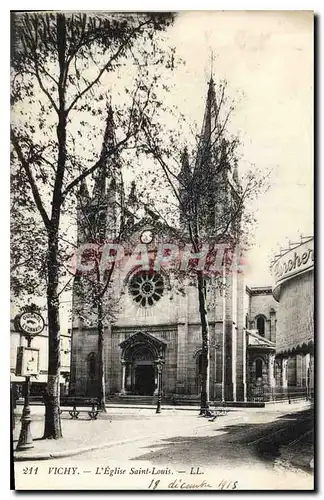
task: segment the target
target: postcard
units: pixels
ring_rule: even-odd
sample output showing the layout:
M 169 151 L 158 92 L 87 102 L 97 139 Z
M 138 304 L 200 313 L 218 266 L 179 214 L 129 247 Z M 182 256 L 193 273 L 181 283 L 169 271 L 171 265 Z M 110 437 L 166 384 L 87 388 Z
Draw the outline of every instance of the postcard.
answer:
M 310 11 L 215 11 L 166 12 L 44 11 L 12 12 L 11 91 L 11 426 L 14 479 L 13 490 L 236 491 L 314 491 L 314 286 L 313 161 L 314 14 Z

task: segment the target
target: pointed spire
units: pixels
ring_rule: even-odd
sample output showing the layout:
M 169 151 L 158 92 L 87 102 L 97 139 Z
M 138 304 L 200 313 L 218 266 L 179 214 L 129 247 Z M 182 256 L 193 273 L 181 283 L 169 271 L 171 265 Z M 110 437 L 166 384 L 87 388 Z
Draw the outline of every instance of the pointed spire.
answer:
M 100 156 L 101 164 L 95 172 L 94 177 L 95 183 L 93 193 L 93 199 L 102 199 L 106 192 L 107 187 L 106 183 L 107 173 L 107 155 L 108 151 L 114 148 L 116 144 L 115 133 L 115 128 L 113 116 L 113 112 L 110 102 L 107 107 L 107 115 L 103 141 L 101 152 Z
M 187 186 L 191 179 L 192 175 L 190 167 L 188 151 L 187 146 L 185 146 L 181 156 L 181 168 L 178 177 L 180 184 L 181 182 L 181 187 Z
M 111 180 L 110 184 L 108 189 L 110 190 L 108 191 L 116 191 L 116 181 L 114 177 Z
M 110 148 L 116 145 L 115 132 L 115 127 L 113 114 L 113 110 L 110 102 L 107 106 L 107 112 L 106 125 L 104 134 L 104 138 L 102 146 L 101 156 L 104 160 L 107 152 Z
M 136 184 L 134 180 L 131 182 L 131 186 L 129 194 L 127 199 L 127 203 L 125 208 L 126 218 L 126 224 L 132 226 L 134 223 L 135 219 L 138 219 L 137 211 L 139 210 L 140 206 L 136 190 Z
M 128 199 L 128 204 L 132 206 L 136 204 L 138 202 L 137 198 L 136 189 L 136 185 L 135 181 L 132 181 L 131 186 L 131 187 Z
M 213 146 L 217 140 L 218 128 L 218 113 L 214 81 L 211 74 L 211 78 L 208 84 L 208 89 L 204 117 L 197 152 L 195 168 L 204 169 L 204 166 L 209 159 L 212 152 Z
M 86 202 L 90 201 L 90 197 L 88 188 L 87 183 L 85 178 L 81 180 L 79 191 L 79 196 Z
M 88 188 L 87 184 L 86 179 L 83 179 L 80 184 L 79 187 L 77 194 L 77 206 L 78 210 L 81 210 L 81 212 L 87 207 L 89 206 L 91 199 Z
M 238 170 L 237 160 L 235 158 L 234 163 L 233 175 L 233 179 L 237 184 L 239 183 Z

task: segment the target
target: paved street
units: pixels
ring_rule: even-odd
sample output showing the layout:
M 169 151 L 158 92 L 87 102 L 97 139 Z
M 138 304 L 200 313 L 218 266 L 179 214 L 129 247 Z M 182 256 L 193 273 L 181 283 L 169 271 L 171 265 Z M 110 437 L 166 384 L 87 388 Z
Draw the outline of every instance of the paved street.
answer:
M 313 413 L 309 406 L 304 404 L 269 406 L 265 409 L 233 409 L 228 411 L 227 415 L 216 418 L 214 422 L 197 416 L 197 410 L 165 410 L 158 416 L 150 408 L 141 410 L 109 408 L 105 418 L 94 422 L 63 420 L 63 426 L 73 426 L 77 433 L 86 435 L 91 428 L 93 440 L 101 444 L 112 443 L 107 446 L 74 456 L 46 461 L 15 463 L 16 475 L 27 481 L 36 480 L 30 474 L 21 476 L 22 467 L 38 466 L 39 477 L 46 479 L 46 486 L 52 485 L 57 488 L 70 487 L 85 488 L 137 488 L 152 489 L 156 483 L 156 489 L 178 489 L 183 484 L 202 485 L 201 489 L 245 489 L 249 488 L 262 489 L 312 489 L 312 471 L 309 466 L 312 443 Z M 67 468 L 67 474 L 53 473 L 55 467 Z M 49 466 L 54 468 L 49 474 Z

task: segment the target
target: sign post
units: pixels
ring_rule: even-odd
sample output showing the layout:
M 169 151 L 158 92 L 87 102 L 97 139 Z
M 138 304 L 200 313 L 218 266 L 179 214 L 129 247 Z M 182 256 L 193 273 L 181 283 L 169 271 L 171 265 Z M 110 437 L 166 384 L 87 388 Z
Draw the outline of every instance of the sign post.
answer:
M 15 319 L 15 323 L 18 330 L 27 339 L 27 347 L 21 346 L 17 348 L 16 376 L 25 376 L 24 391 L 24 405 L 21 420 L 21 429 L 17 446 L 15 451 L 21 451 L 33 448 L 33 441 L 30 428 L 31 420 L 29 400 L 30 394 L 30 376 L 39 374 L 39 350 L 31 348 L 31 344 L 32 338 L 43 331 L 45 324 L 43 317 L 37 310 L 35 305 L 25 307 L 23 311 Z
M 156 413 L 161 413 L 162 392 L 162 371 L 164 363 L 164 360 L 161 353 L 158 358 L 155 362 L 155 366 L 156 364 L 158 378 L 157 379 L 157 390 L 158 388 L 157 397 L 157 402 Z

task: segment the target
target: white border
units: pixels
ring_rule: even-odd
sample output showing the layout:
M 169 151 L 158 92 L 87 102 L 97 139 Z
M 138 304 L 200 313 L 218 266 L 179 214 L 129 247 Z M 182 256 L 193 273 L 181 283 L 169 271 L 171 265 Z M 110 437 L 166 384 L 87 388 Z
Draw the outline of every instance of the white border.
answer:
M 1 208 L 1 238 L 2 244 L 0 248 L 2 269 L 1 276 L 0 297 L 2 324 L 2 347 L 3 359 L 0 364 L 2 372 L 2 401 L 3 405 L 1 413 L 3 425 L 0 426 L 2 434 L 0 438 L 2 445 L 3 458 L 2 463 L 2 476 L 7 482 L 3 490 L 7 491 L 10 498 L 13 493 L 9 493 L 9 474 L 10 466 L 8 458 L 9 442 L 8 424 L 10 415 L 8 402 L 9 394 L 9 338 L 9 255 L 9 146 L 9 126 L 10 120 L 9 97 L 9 49 L 10 45 L 9 30 L 9 9 L 4 4 L 1 8 L 1 28 L 0 33 L 3 62 L 2 66 L 1 91 L 0 95 L 2 100 L 0 120 L 2 144 L 1 153 L 2 157 L 1 166 L 0 198 Z M 90 2 L 78 1 L 58 1 L 53 5 L 46 8 L 43 1 L 35 0 L 30 7 L 25 1 L 15 1 L 9 6 L 13 10 L 44 10 L 44 8 L 59 10 L 63 9 L 74 10 L 147 10 L 207 10 L 313 10 L 320 15 L 323 11 L 323 1 L 296 0 L 292 2 L 287 0 L 249 1 L 243 2 L 231 0 L 222 1 L 202 0 L 200 2 L 168 0 L 161 2 L 144 1 L 136 2 L 121 0 L 115 3 L 94 0 Z M 316 208 L 319 225 L 318 230 L 318 239 L 324 232 L 324 222 L 319 194 L 324 193 L 323 178 L 320 174 L 322 164 L 318 164 L 317 168 L 319 188 L 318 195 L 318 204 Z M 321 66 L 323 50 L 322 44 L 323 36 L 317 33 L 319 50 L 317 64 Z M 323 380 L 324 363 L 318 363 L 319 373 L 317 377 L 318 389 L 320 395 L 320 380 Z M 318 149 L 324 139 L 321 131 L 319 128 L 317 139 Z M 318 301 L 317 311 L 323 310 L 323 294 Z M 317 474 L 321 491 L 322 467 L 318 468 Z M 318 76 L 318 95 L 320 92 L 321 68 L 317 68 Z M 324 270 L 322 265 L 318 278 L 322 284 Z M 318 316 L 317 335 L 321 332 L 320 318 Z M 317 112 L 320 113 L 320 102 L 316 103 Z M 60 494 L 61 498 L 68 498 L 67 494 Z M 317 357 L 322 356 L 323 352 L 317 352 Z M 30 498 L 38 498 L 38 496 L 31 494 Z M 318 413 L 317 424 L 319 425 L 320 419 Z M 321 406 L 317 411 L 321 414 Z M 319 466 L 323 463 L 320 459 Z M 324 346 L 323 340 L 320 345 Z M 324 21 L 320 19 L 320 24 Z

